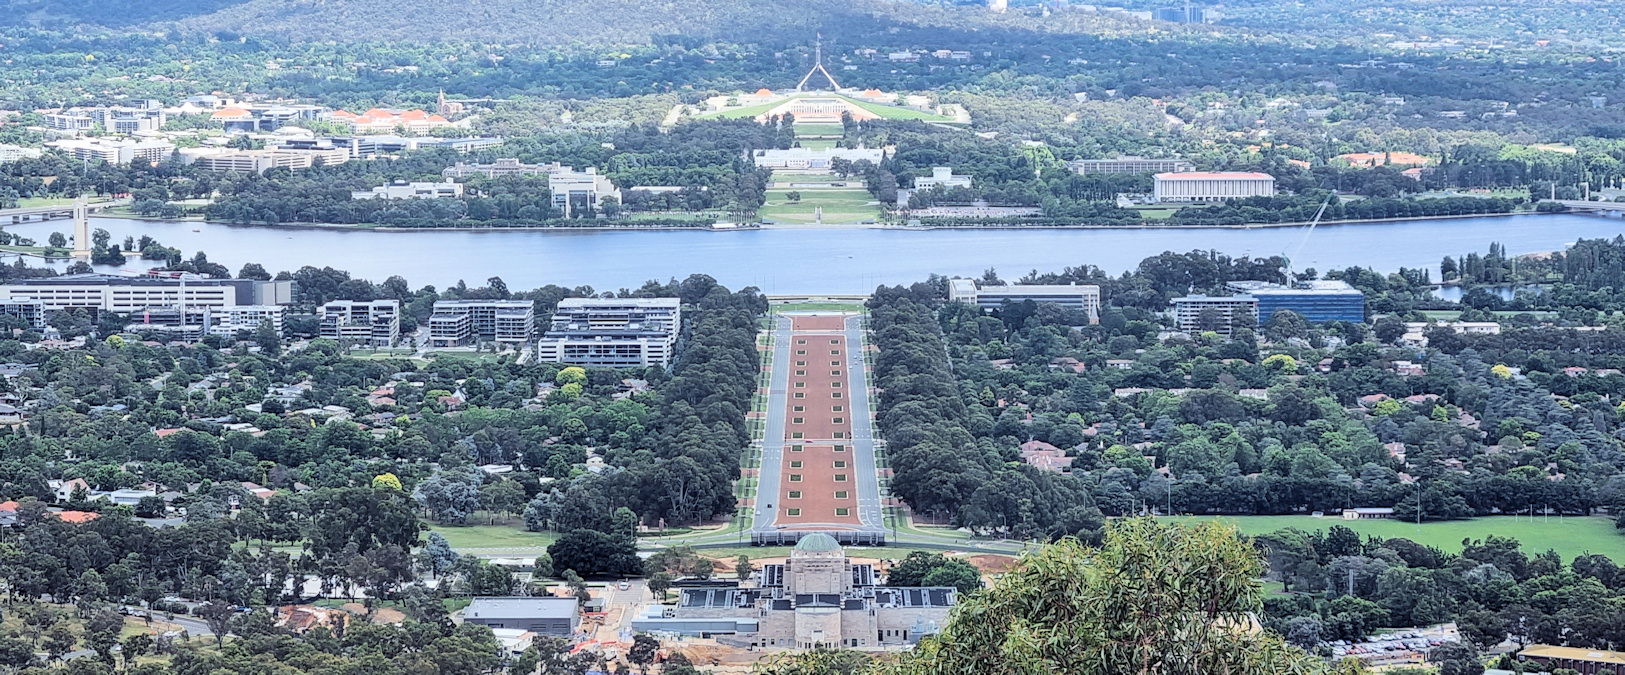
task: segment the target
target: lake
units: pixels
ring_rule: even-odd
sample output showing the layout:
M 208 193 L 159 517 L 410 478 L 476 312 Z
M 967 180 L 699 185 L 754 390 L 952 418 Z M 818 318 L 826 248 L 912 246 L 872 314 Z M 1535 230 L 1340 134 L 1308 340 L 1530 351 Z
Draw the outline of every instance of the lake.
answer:
M 1403 267 L 1436 269 L 1443 256 L 1485 251 L 1491 242 L 1502 243 L 1511 254 L 1558 250 L 1580 238 L 1611 237 L 1625 233 L 1625 221 L 1591 216 L 1561 214 L 1409 221 L 1374 224 L 1320 226 L 1306 240 L 1304 228 L 1218 229 L 963 229 L 922 231 L 846 228 L 729 231 L 461 231 L 300 228 L 94 218 L 91 227 L 109 230 L 115 242 L 145 234 L 190 256 L 200 250 L 235 272 L 246 262 L 257 262 L 273 272 L 309 265 L 335 267 L 376 282 L 398 273 L 414 285 L 453 285 L 460 279 L 476 287 L 492 276 L 501 276 L 510 288 L 527 289 L 551 283 L 608 290 L 635 287 L 646 281 L 706 273 L 733 289 L 753 284 L 767 293 L 867 293 L 880 284 L 912 283 L 932 274 L 977 276 L 991 267 L 1010 280 L 1034 270 L 1051 271 L 1090 263 L 1114 274 L 1133 269 L 1142 259 L 1165 251 L 1216 250 L 1231 255 L 1263 256 L 1298 253 L 1295 267 L 1320 270 L 1358 265 L 1389 273 Z M 52 231 L 71 232 L 70 220 L 6 226 L 7 231 L 44 242 Z

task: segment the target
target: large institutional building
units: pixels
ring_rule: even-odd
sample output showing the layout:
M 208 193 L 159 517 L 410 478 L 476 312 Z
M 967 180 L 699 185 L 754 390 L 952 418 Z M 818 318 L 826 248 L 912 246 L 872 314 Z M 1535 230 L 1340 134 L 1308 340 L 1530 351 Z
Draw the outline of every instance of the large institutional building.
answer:
M 619 201 L 622 196 L 619 190 L 607 176 L 598 173 L 597 168 L 589 168 L 581 172 L 574 171 L 572 167 L 564 167 L 560 170 L 548 173 L 548 180 L 553 206 L 562 211 L 567 218 L 576 210 L 587 207 L 594 208 L 602 207 L 606 198 L 612 198 Z
M 1100 287 L 1096 285 L 1019 285 L 978 287 L 972 279 L 955 279 L 950 281 L 950 300 L 975 305 L 984 309 L 998 309 L 1006 301 L 1017 303 L 1029 300 L 1038 303 L 1051 303 L 1085 312 L 1092 322 L 1098 322 L 1101 303 Z
M 591 299 L 574 298 L 562 300 L 553 315 L 551 325 L 537 344 L 537 359 L 543 361 L 612 368 L 666 366 L 673 357 L 681 322 L 680 299 L 674 298 Z
M 80 308 L 107 311 L 127 315 L 151 308 L 183 306 L 195 308 L 207 307 L 218 310 L 247 305 L 277 305 L 291 303 L 292 281 L 259 281 L 244 279 L 175 278 L 150 276 L 133 277 L 88 273 L 29 279 L 19 279 L 0 286 L 0 300 L 30 300 L 39 302 L 43 312 Z
M 130 277 L 92 273 L 19 280 L 0 286 L 0 314 L 21 318 L 37 329 L 43 329 L 51 312 L 74 309 L 108 312 L 130 317 L 133 330 L 160 332 L 182 340 L 197 340 L 205 334 L 234 335 L 238 332 L 256 330 L 265 321 L 280 331 L 285 307 L 292 299 L 292 281 L 259 281 L 243 279 L 209 279 L 192 276 L 154 276 Z
M 756 648 L 812 649 L 816 647 L 866 649 L 911 644 L 945 626 L 958 594 L 952 587 L 882 587 L 872 565 L 851 562 L 835 538 L 817 531 L 801 537 L 784 565 L 767 564 L 753 577 L 755 588 L 685 588 L 676 607 L 654 605 L 631 624 L 634 630 L 723 637 L 719 641 Z
M 1154 196 L 1156 202 L 1217 202 L 1232 199 L 1259 196 L 1272 196 L 1276 195 L 1275 180 L 1270 174 L 1251 172 L 1183 172 L 1179 173 L 1159 173 L 1154 176 Z

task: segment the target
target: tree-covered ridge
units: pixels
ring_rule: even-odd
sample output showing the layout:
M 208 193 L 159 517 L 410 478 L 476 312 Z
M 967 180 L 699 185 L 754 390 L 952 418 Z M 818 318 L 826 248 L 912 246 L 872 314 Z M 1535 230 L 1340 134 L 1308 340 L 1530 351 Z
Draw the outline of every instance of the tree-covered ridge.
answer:
M 1074 539 L 1064 539 L 1027 556 L 989 588 L 962 599 L 942 633 L 925 639 L 893 667 L 881 667 L 877 672 L 916 675 L 963 673 L 1054 673 L 1062 675 L 1101 675 L 1121 673 L 1209 674 L 1304 674 L 1329 672 L 1325 661 L 1285 644 L 1277 633 L 1252 631 L 1254 613 L 1264 605 L 1256 576 L 1264 571 L 1258 553 L 1231 528 L 1220 525 L 1164 526 L 1144 518 L 1110 523 L 1099 548 L 1091 548 Z

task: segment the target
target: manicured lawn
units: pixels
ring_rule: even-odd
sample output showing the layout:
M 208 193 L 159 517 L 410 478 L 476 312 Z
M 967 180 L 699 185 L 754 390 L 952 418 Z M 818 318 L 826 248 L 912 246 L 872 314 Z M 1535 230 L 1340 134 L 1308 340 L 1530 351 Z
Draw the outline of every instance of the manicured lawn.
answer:
M 529 532 L 515 527 L 502 525 L 473 525 L 462 527 L 450 527 L 431 525 L 429 529 L 444 536 L 455 550 L 462 551 L 490 549 L 521 548 L 545 548 L 558 537 L 554 532 Z
M 721 111 L 696 116 L 701 119 L 711 118 L 732 119 L 750 118 L 767 112 L 780 105 L 782 101 L 762 104 L 752 106 L 726 109 Z
M 1601 517 L 1534 518 L 1502 516 L 1453 521 L 1416 523 L 1391 520 L 1368 520 L 1346 521 L 1336 516 L 1317 518 L 1306 516 L 1223 516 L 1217 518 L 1235 524 L 1244 534 L 1260 535 L 1291 527 L 1306 531 L 1326 529 L 1334 525 L 1344 525 L 1364 535 L 1373 535 L 1385 538 L 1405 538 L 1450 552 L 1460 552 L 1463 539 L 1481 539 L 1491 534 L 1518 539 L 1525 554 L 1533 555 L 1551 549 L 1567 560 L 1586 553 L 1604 554 L 1619 562 L 1625 562 L 1625 536 L 1615 530 L 1612 519 Z M 1180 521 L 1193 521 L 1210 517 L 1175 517 Z
M 774 304 L 771 309 L 777 312 L 806 311 L 854 311 L 861 312 L 866 311 L 862 303 L 856 302 L 797 302 L 797 303 Z
M 32 197 L 22 198 L 18 200 L 18 208 L 28 208 L 44 206 L 68 205 L 73 203 L 75 199 L 70 197 L 56 198 Z
M 776 188 L 767 192 L 766 204 L 758 210 L 758 215 L 765 221 L 799 223 L 810 223 L 815 221 L 815 210 L 821 206 L 823 211 L 823 223 L 851 223 L 878 218 L 880 214 L 879 206 L 868 204 L 875 200 L 868 191 L 859 188 L 813 189 L 797 189 L 801 196 L 800 202 L 790 202 L 785 195 L 792 190 Z
M 853 103 L 862 108 L 890 120 L 915 120 L 945 122 L 951 122 L 955 121 L 953 117 L 945 116 L 906 108 L 870 103 L 853 99 L 850 99 Z
M 797 136 L 843 136 L 845 132 L 843 125 L 839 124 L 815 123 L 795 123 L 793 128 Z

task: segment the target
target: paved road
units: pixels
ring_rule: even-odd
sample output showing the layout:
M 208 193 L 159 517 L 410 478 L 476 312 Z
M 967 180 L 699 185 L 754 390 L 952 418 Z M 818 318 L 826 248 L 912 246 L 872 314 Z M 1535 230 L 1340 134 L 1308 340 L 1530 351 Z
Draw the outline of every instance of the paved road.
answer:
M 878 479 L 867 377 L 863 335 L 863 316 L 855 315 L 845 320 L 845 332 L 848 349 L 848 388 L 851 404 L 851 425 L 857 481 L 858 510 L 860 521 L 865 529 L 884 530 L 884 518 Z
M 773 529 L 775 514 L 772 505 L 779 495 L 785 434 L 787 399 L 789 384 L 791 335 L 793 323 L 790 317 L 776 315 L 772 365 L 767 403 L 767 414 L 762 441 L 762 451 L 755 496 L 753 530 L 768 531 Z

